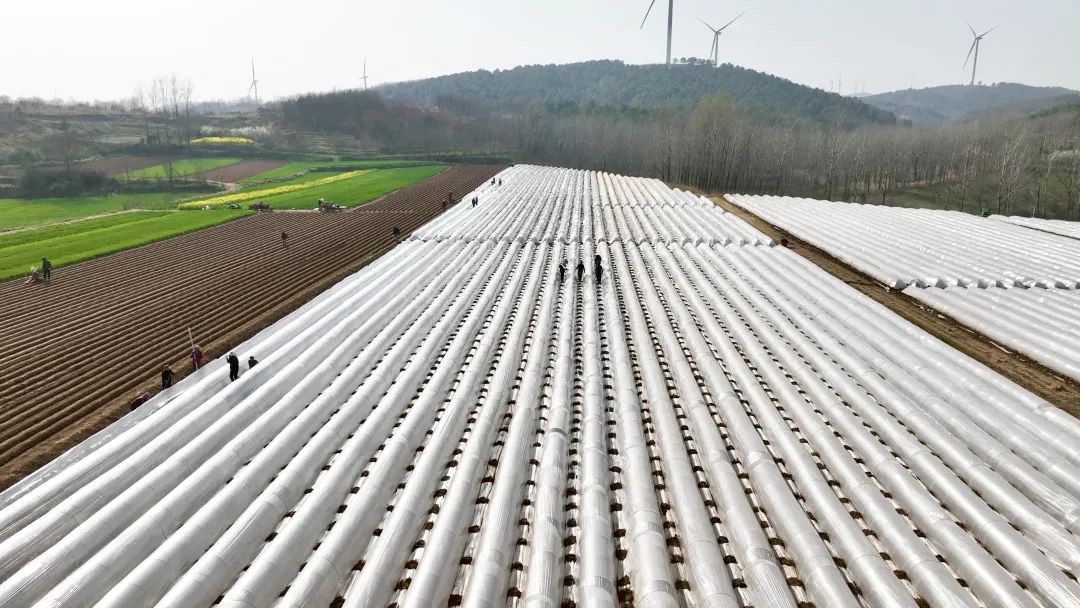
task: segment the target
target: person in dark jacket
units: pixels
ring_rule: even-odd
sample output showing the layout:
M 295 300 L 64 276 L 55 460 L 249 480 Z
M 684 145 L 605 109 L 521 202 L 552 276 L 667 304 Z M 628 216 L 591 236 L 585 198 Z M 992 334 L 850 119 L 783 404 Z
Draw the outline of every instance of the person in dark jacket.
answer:
M 282 248 L 287 248 L 288 246 L 288 237 L 287 233 L 283 231 L 281 234 Z
M 258 363 L 254 356 L 250 356 L 248 360 L 248 364 L 249 370 L 256 366 Z
M 174 373 L 168 365 L 165 365 L 161 373 L 161 380 L 162 390 L 169 389 L 173 385 Z
M 600 283 L 602 275 L 603 269 L 600 255 L 594 255 L 594 274 L 596 282 Z
M 51 276 L 51 261 L 46 258 L 42 258 L 42 269 L 41 273 L 43 281 L 48 282 Z
M 560 263 L 558 267 L 558 279 L 560 284 L 564 282 L 565 276 L 567 269 L 567 261 L 563 259 Z
M 585 269 L 583 262 L 579 260 L 575 270 L 576 278 L 578 282 L 582 281 L 584 275 Z
M 203 353 L 201 349 L 198 345 L 194 345 L 191 350 L 189 356 L 192 362 L 193 370 L 197 371 L 197 370 L 201 368 L 203 359 Z
M 238 380 L 240 363 L 238 357 L 233 353 L 231 351 L 227 357 L 227 361 L 229 368 L 229 373 L 230 381 Z

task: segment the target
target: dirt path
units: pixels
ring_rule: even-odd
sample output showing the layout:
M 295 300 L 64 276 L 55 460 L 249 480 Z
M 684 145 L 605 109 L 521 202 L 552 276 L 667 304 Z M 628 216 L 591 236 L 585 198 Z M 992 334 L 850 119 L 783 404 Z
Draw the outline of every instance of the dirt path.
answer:
M 1076 417 L 1080 418 L 1080 383 L 1060 375 L 1039 363 L 1021 354 L 1009 350 L 952 318 L 928 307 L 912 297 L 887 287 L 824 251 L 798 238 L 719 196 L 712 196 L 711 199 L 724 209 L 738 216 L 777 241 L 785 238 L 790 249 L 932 335 Z
M 378 257 L 417 228 L 440 213 L 447 186 L 465 194 L 492 177 L 498 167 L 459 166 L 440 173 L 449 177 L 382 202 L 363 205 L 364 212 L 325 214 L 307 212 L 261 214 L 63 268 L 46 287 L 28 288 L 19 280 L 0 283 L 0 421 L 0 489 L 5 488 L 119 417 L 138 391 L 155 392 L 162 364 L 186 373 L 187 327 L 191 329 L 209 359 L 215 358 L 302 305 L 329 286 Z M 282 248 L 279 234 L 288 232 L 289 248 Z M 42 319 L 48 319 L 48 331 L 42 331 Z

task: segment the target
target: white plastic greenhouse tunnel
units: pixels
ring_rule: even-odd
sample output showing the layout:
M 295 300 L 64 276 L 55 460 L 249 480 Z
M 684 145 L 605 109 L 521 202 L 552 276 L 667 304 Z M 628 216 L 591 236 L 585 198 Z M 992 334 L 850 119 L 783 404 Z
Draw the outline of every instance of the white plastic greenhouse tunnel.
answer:
M 918 329 L 701 197 L 649 180 L 596 172 L 518 165 L 475 192 L 480 204 L 455 206 L 375 262 L 235 350 L 256 353 L 261 364 L 227 385 L 213 366 L 0 495 L 0 607 L 230 607 L 755 607 L 1080 606 L 1080 422 Z
M 1080 289 L 1080 222 L 997 216 L 984 218 L 953 211 L 910 209 L 774 196 L 727 195 L 727 199 L 858 269 L 891 288 L 898 289 L 990 338 L 1001 347 L 1022 353 L 1056 373 L 1080 381 Z

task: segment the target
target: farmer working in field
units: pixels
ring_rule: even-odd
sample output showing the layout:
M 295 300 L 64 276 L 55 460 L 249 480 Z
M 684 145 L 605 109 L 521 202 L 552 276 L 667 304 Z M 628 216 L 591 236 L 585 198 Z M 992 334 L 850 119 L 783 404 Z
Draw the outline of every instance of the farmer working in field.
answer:
M 39 272 L 36 267 L 31 267 L 29 276 L 25 282 L 25 284 L 35 284 L 41 282 L 41 277 Z
M 596 282 L 599 284 L 601 280 L 603 268 L 601 262 L 601 255 L 594 255 L 594 273 Z
M 192 362 L 193 370 L 197 371 L 201 367 L 203 359 L 203 352 L 198 345 L 193 345 L 189 356 Z
M 249 370 L 256 366 L 258 363 L 254 356 L 249 356 L 248 363 Z
M 164 365 L 161 374 L 161 378 L 162 390 L 168 389 L 172 386 L 173 382 L 174 374 L 171 368 L 167 365 Z
M 567 261 L 565 260 L 561 261 L 558 267 L 558 279 L 560 284 L 564 282 L 566 270 L 567 270 Z
M 580 259 L 576 267 L 576 281 L 581 282 L 583 278 L 585 270 L 585 267 L 582 261 Z
M 227 361 L 229 368 L 229 373 L 230 381 L 238 380 L 240 363 L 238 357 L 231 351 L 227 357 Z
M 51 262 L 46 258 L 42 258 L 42 277 L 43 281 L 48 282 L 51 276 Z
M 281 234 L 282 248 L 287 248 L 288 246 L 288 237 L 287 233 L 283 231 Z

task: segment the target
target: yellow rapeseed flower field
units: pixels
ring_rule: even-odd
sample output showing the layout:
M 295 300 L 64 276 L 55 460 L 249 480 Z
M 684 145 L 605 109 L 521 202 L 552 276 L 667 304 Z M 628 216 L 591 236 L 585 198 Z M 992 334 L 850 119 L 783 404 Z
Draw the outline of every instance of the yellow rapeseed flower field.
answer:
M 370 171 L 371 170 L 356 170 L 310 181 L 284 185 L 276 187 L 236 192 L 207 199 L 186 202 L 179 205 L 180 209 L 200 209 L 207 206 L 214 207 L 266 198 L 272 196 L 320 186 L 352 178 Z
M 206 144 L 210 145 L 219 144 L 255 144 L 254 140 L 246 137 L 230 136 L 215 136 L 213 137 L 204 137 L 191 140 L 191 145 Z

